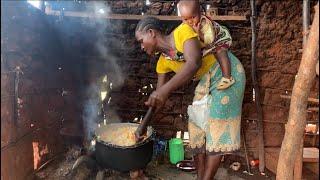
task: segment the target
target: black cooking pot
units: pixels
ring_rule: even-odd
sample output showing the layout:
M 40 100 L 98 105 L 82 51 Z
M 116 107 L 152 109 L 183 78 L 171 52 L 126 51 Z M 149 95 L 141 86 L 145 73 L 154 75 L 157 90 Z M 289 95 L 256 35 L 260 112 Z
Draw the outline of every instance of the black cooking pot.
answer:
M 112 169 L 123 172 L 134 170 L 142 169 L 146 167 L 149 162 L 151 161 L 153 153 L 153 142 L 152 138 L 153 132 L 151 128 L 148 128 L 147 138 L 143 141 L 131 146 L 124 147 L 111 144 L 98 139 L 96 140 L 95 151 L 95 157 L 98 164 L 104 168 Z M 130 123 L 114 123 L 105 125 L 110 128 L 116 128 L 120 126 L 138 126 L 138 124 Z M 103 126 L 97 129 L 96 136 L 99 136 L 100 133 L 105 130 Z

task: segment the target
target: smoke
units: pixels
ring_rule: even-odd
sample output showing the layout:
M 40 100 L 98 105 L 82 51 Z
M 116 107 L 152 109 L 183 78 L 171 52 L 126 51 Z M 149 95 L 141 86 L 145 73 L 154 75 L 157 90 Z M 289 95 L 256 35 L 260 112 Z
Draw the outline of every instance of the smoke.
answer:
M 94 131 L 97 126 L 97 123 L 99 119 L 100 107 L 100 100 L 98 96 L 95 95 L 99 93 L 99 87 L 95 84 L 91 84 L 86 90 L 86 97 L 88 97 L 89 98 L 84 101 L 83 112 L 83 123 L 86 136 L 88 138 L 92 137 Z
M 95 45 L 99 53 L 102 58 L 106 63 L 104 66 L 108 69 L 113 71 L 112 72 L 109 76 L 111 77 L 112 84 L 114 88 L 117 88 L 122 86 L 124 82 L 125 75 L 122 71 L 121 68 L 117 62 L 119 62 L 119 59 L 112 55 L 111 54 L 108 49 L 104 43 L 107 40 L 105 36 L 101 35 L 101 38 L 97 41 Z
M 114 26 L 119 24 L 110 24 L 113 23 L 108 20 L 109 19 L 102 18 L 97 18 L 93 19 L 90 19 L 86 25 L 95 28 L 96 32 L 97 42 L 96 40 L 95 46 L 98 53 L 101 58 L 101 60 L 105 62 L 104 66 L 108 71 L 112 70 L 113 71 L 108 73 L 112 73 L 108 76 L 113 78 L 111 80 L 114 88 L 120 87 L 123 85 L 124 79 L 124 75 L 118 63 L 116 63 L 120 61 L 117 57 L 113 56 L 111 52 L 109 52 L 108 42 L 111 40 L 106 36 L 106 32 L 110 31 L 110 27 Z M 106 3 L 102 1 L 90 1 L 87 6 L 87 10 L 89 11 L 93 11 L 98 16 L 103 16 L 107 15 L 111 13 L 111 11 L 110 7 L 108 7 Z M 121 47 L 121 46 L 120 42 L 116 41 L 117 42 L 112 41 L 112 46 L 117 48 Z
M 56 18 L 54 22 L 55 29 L 62 42 L 66 42 L 69 40 L 76 43 L 75 44 L 63 43 L 63 49 L 71 54 L 72 69 L 78 67 L 81 63 L 76 62 L 83 56 L 88 56 L 100 57 L 93 60 L 86 60 L 81 64 L 85 64 L 85 69 L 87 73 L 83 74 L 81 69 L 79 71 L 81 76 L 91 82 L 83 90 L 82 108 L 83 112 L 82 116 L 85 134 L 89 141 L 98 123 L 103 123 L 101 93 L 101 91 L 107 91 L 106 100 L 108 102 L 112 101 L 112 97 L 110 100 L 110 91 L 123 85 L 125 77 L 118 62 L 120 62 L 119 58 L 113 55 L 110 49 L 110 44 L 112 45 L 112 49 L 119 49 L 124 47 L 116 38 L 111 43 L 106 34 L 118 33 L 120 28 L 122 28 L 118 22 L 101 17 L 110 14 L 111 10 L 106 1 L 48 1 L 54 10 L 63 9 L 66 11 L 73 11 L 80 8 L 83 12 L 91 14 L 97 17 L 77 18 L 64 17 Z M 107 107 L 109 109 L 104 108 L 106 114 L 107 122 L 121 122 L 116 112 Z M 101 79 L 107 75 L 108 77 L 108 81 L 103 83 Z M 87 54 L 87 50 L 93 48 L 93 54 Z M 74 57 L 74 48 L 79 48 L 76 55 Z M 79 41 L 83 44 L 78 43 Z
M 93 18 L 88 21 L 84 24 L 96 30 L 95 35 L 97 40 L 95 43 L 95 47 L 99 57 L 98 59 L 100 60 L 99 64 L 103 64 L 102 68 L 95 66 L 91 66 L 87 67 L 89 72 L 100 72 L 101 75 L 107 77 L 107 82 L 102 82 L 101 77 L 96 77 L 96 80 L 85 89 L 87 98 L 84 103 L 83 116 L 84 125 L 86 133 L 88 138 L 92 135 L 99 122 L 102 126 L 105 122 L 110 123 L 121 122 L 121 121 L 116 112 L 109 108 L 104 110 L 105 116 L 100 115 L 102 108 L 102 104 L 100 95 L 101 91 L 106 91 L 107 93 L 105 101 L 109 104 L 112 99 L 110 95 L 110 91 L 115 88 L 121 87 L 123 84 L 125 76 L 121 70 L 121 68 L 117 62 L 119 62 L 119 59 L 110 53 L 107 45 L 108 39 L 106 33 L 111 26 L 110 21 L 104 18 Z M 92 11 L 98 15 L 96 16 L 102 15 L 101 16 L 109 14 L 111 11 L 109 7 L 102 1 L 94 1 L 87 5 L 87 11 Z M 119 47 L 119 44 L 113 44 L 114 46 Z

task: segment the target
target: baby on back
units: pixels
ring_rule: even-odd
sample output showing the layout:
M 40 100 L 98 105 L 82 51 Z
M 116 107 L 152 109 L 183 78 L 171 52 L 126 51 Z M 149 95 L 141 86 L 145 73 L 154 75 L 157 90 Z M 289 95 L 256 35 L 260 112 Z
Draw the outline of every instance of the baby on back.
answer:
M 178 5 L 178 8 L 183 22 L 191 26 L 198 35 L 200 40 L 202 44 L 202 52 L 203 56 L 209 53 L 213 53 L 217 59 L 220 65 L 222 72 L 222 77 L 217 86 L 217 89 L 220 90 L 226 89 L 231 86 L 236 82 L 231 75 L 231 66 L 229 58 L 227 53 L 232 43 L 232 39 L 229 32 L 227 28 L 217 23 L 206 16 L 201 14 L 200 8 L 200 4 L 198 0 L 181 0 Z

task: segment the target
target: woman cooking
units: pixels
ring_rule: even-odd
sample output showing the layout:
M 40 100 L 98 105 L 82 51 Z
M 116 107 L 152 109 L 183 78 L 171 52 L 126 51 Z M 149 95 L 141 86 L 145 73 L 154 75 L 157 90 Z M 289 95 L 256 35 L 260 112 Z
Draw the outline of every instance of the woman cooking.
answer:
M 184 23 L 181 24 L 176 28 L 169 35 L 165 35 L 160 20 L 153 17 L 147 17 L 138 22 L 135 32 L 136 39 L 141 45 L 141 49 L 150 55 L 161 53 L 157 63 L 156 70 L 158 77 L 157 88 L 150 96 L 145 104 L 155 108 L 158 112 L 164 105 L 169 95 L 174 91 L 191 80 L 200 80 L 198 85 L 195 91 L 194 102 L 201 101 L 206 95 L 210 95 L 210 107 L 208 117 L 199 121 L 199 118 L 191 119 L 189 114 L 188 126 L 190 137 L 190 145 L 195 154 L 195 161 L 197 168 L 198 179 L 212 179 L 218 169 L 222 155 L 234 152 L 240 148 L 240 131 L 241 109 L 245 86 L 245 75 L 243 67 L 239 60 L 229 51 L 228 56 L 231 61 L 231 73 L 235 80 L 235 84 L 225 90 L 221 91 L 217 90 L 216 86 L 222 76 L 221 69 L 213 54 L 208 54 L 202 57 L 200 41 L 198 40 L 198 36 L 190 26 Z M 174 71 L 176 74 L 170 79 L 168 79 L 167 73 Z

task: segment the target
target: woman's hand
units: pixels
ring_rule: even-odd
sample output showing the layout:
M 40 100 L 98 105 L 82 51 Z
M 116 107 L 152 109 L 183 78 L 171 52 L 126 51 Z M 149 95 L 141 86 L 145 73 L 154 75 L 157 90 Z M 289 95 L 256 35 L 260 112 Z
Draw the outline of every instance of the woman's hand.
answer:
M 166 88 L 161 87 L 155 91 L 153 91 L 151 95 L 150 95 L 148 99 L 145 103 L 145 105 L 149 106 L 154 107 L 156 108 L 156 112 L 161 108 L 163 107 L 169 95 L 169 93 Z
M 142 139 L 143 141 L 143 139 L 146 135 L 146 130 L 145 132 L 141 132 L 144 131 L 142 129 L 138 127 L 134 134 L 135 136 L 135 140 L 136 142 L 140 142 Z

